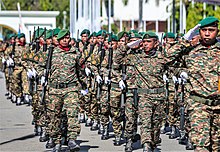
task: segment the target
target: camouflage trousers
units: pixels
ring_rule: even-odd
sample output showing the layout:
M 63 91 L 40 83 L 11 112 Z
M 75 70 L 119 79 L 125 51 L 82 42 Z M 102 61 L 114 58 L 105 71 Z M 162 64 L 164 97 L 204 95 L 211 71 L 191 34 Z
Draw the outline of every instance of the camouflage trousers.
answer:
M 191 140 L 196 147 L 197 152 L 198 151 L 207 152 L 211 151 L 215 152 L 219 152 L 220 150 L 220 105 L 214 106 L 209 106 L 195 100 L 191 99 L 189 107 L 189 113 L 191 125 L 190 136 Z
M 120 112 L 120 101 L 121 91 L 115 91 L 111 90 L 110 102 L 109 100 L 108 102 L 107 92 L 107 88 L 105 87 L 102 91 L 102 96 L 100 102 L 100 121 L 104 128 L 108 128 L 107 127 L 109 123 L 109 119 L 111 116 L 112 120 L 112 128 L 113 126 L 115 136 L 120 137 L 122 133 L 121 117 Z
M 40 93 L 38 90 L 36 93 L 35 91 L 32 95 L 32 110 L 33 120 L 35 123 L 35 125 L 42 126 L 44 126 L 44 121 L 42 120 L 43 118 L 41 117 L 44 117 L 45 111 L 44 107 L 40 102 Z
M 92 94 L 88 93 L 87 95 L 83 96 L 80 94 L 79 95 L 80 109 L 80 113 L 82 113 L 86 114 L 88 118 L 92 118 L 90 117 L 92 116 L 90 106 L 91 106 L 91 102 L 90 98 L 91 100 L 90 95 Z
M 125 114 L 126 120 L 124 133 L 124 137 L 128 138 L 129 139 L 131 138 L 136 134 L 137 128 L 138 110 L 138 107 L 136 107 L 134 106 L 134 102 L 133 95 L 131 94 L 126 94 L 127 96 L 125 106 Z
M 99 107 L 99 102 L 97 98 L 96 97 L 96 91 L 91 91 L 93 92 L 88 93 L 89 98 L 88 96 L 87 100 L 87 104 L 89 99 L 90 103 L 91 120 L 92 119 L 98 121 L 99 119 L 98 115 Z
M 51 121 L 49 124 L 50 134 L 49 136 L 53 138 L 55 143 L 58 144 L 61 142 L 62 136 L 61 126 L 62 124 L 62 118 L 63 114 L 65 114 L 67 118 L 67 138 L 70 139 L 76 140 L 78 133 L 79 135 L 80 129 L 80 125 L 78 119 L 79 106 L 80 106 L 78 98 L 78 93 L 76 90 L 72 91 L 71 92 L 71 88 L 61 89 L 50 88 L 49 93 L 49 102 L 48 107 L 50 110 L 50 114 Z
M 27 95 L 31 94 L 29 92 L 28 79 L 27 75 L 27 71 L 24 69 L 21 74 L 22 84 L 22 90 L 23 94 Z
M 12 76 L 12 82 L 11 86 L 12 84 L 11 92 L 17 97 L 22 97 L 22 75 L 23 67 L 17 67 L 17 65 L 14 69 Z
M 143 94 L 140 96 L 139 105 L 139 110 L 141 117 L 142 122 L 141 129 L 141 142 L 142 144 L 147 143 L 149 143 L 154 146 L 158 143 L 160 134 L 160 128 L 162 124 L 162 121 L 164 117 L 163 109 L 164 105 L 163 106 L 164 100 L 164 94 L 162 93 L 160 94 Z
M 6 68 L 4 74 L 5 74 L 5 78 L 6 90 L 9 91 L 9 79 L 8 68 Z
M 178 124 L 176 124 L 179 117 L 179 106 L 177 101 L 179 100 L 176 100 L 176 102 L 174 98 L 175 94 L 174 92 L 170 92 L 169 95 L 169 102 L 168 100 L 169 104 L 169 108 L 168 121 L 170 125 L 171 126 L 176 125 Z

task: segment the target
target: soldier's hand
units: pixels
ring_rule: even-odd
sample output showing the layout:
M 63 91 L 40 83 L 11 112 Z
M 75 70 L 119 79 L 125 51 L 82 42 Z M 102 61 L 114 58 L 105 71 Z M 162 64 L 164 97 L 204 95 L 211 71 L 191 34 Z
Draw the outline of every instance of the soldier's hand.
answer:
M 119 83 L 119 87 L 122 89 L 120 90 L 124 90 L 126 86 L 123 80 L 120 80 Z
M 81 90 L 80 92 L 84 97 L 87 93 L 88 95 L 89 90 L 88 92 L 88 89 L 84 89 L 86 90 Z
M 105 77 L 105 84 L 108 85 L 112 82 L 111 81 L 108 77 Z
M 99 74 L 96 78 L 96 82 L 98 82 L 98 84 L 102 83 L 103 80 L 102 79 L 100 75 Z
M 163 75 L 163 80 L 165 83 L 169 82 L 169 80 L 166 74 Z
M 197 25 L 188 31 L 184 36 L 185 39 L 187 40 L 191 40 L 196 34 L 196 30 L 198 30 L 200 28 L 201 24 L 197 24 Z
M 91 74 L 91 70 L 90 69 L 86 67 L 85 70 L 86 76 L 89 76 Z

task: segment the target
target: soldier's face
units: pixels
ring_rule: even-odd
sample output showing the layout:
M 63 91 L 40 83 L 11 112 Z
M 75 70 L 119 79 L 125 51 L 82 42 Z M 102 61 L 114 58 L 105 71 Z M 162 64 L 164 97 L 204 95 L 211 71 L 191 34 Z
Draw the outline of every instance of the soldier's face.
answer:
M 87 41 L 88 39 L 88 35 L 86 34 L 82 34 L 81 39 L 83 43 Z
M 70 42 L 70 35 L 65 35 L 62 39 L 61 38 L 59 42 L 60 44 L 60 45 L 64 47 L 68 47 Z
M 97 39 L 98 43 L 104 43 L 104 39 L 105 40 L 103 36 L 98 36 L 98 41 Z
M 215 43 L 216 38 L 219 31 L 217 27 L 213 27 L 209 26 L 211 27 L 204 27 L 200 29 L 200 33 L 201 39 L 203 44 L 207 45 L 211 45 Z
M 40 40 L 40 44 L 43 44 L 44 42 L 44 41 L 43 37 L 40 37 L 39 40 Z
M 146 52 L 147 52 L 157 47 L 158 43 L 158 41 L 154 38 L 150 38 L 148 39 L 143 39 L 143 47 Z
M 53 36 L 53 44 L 57 46 L 59 43 L 57 40 L 57 35 L 55 36 Z
M 52 40 L 50 39 L 46 39 L 46 44 L 49 45 L 51 44 Z
M 20 42 L 25 43 L 26 39 L 25 41 L 25 37 L 21 37 L 20 40 Z
M 124 45 L 126 41 L 126 39 L 127 38 L 123 37 L 119 40 L 118 44 L 120 45 Z
M 112 41 L 112 46 L 113 50 L 117 49 L 117 46 L 118 42 L 116 41 Z

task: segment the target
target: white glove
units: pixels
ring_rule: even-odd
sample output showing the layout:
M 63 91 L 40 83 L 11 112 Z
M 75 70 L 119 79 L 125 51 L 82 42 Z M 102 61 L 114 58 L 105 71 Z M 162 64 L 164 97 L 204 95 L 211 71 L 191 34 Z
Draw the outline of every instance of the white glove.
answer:
M 86 76 L 89 76 L 91 73 L 90 69 L 86 67 L 85 70 Z
M 168 80 L 170 79 L 168 79 L 166 74 L 163 75 L 163 80 L 165 83 L 170 81 Z
M 83 96 L 84 96 L 89 92 L 87 88 L 86 90 L 82 90 L 80 91 Z
M 38 73 L 37 72 L 34 68 L 32 68 L 32 72 L 34 77 L 36 77 Z
M 8 68 L 10 65 L 10 61 L 8 60 L 6 62 Z
M 33 72 L 29 69 L 28 68 L 27 73 L 28 78 L 32 78 L 33 74 Z
M 5 63 L 6 61 L 4 57 L 2 59 L 2 63 Z
M 185 39 L 187 40 L 191 40 L 196 34 L 196 30 L 198 30 L 200 28 L 201 24 L 197 24 L 197 25 L 188 31 L 184 36 Z
M 178 80 L 176 76 L 173 76 L 172 78 L 175 85 L 177 81 L 178 83 Z
M 188 74 L 187 73 L 183 71 L 182 73 L 181 71 L 180 78 L 188 79 Z
M 46 79 L 45 81 L 45 76 L 42 76 L 41 79 L 41 84 L 42 86 L 45 85 Z
M 121 90 L 125 89 L 126 86 L 123 80 L 120 80 L 119 82 L 119 86 L 121 89 Z
M 96 83 L 97 81 L 99 85 L 102 81 L 103 81 L 101 77 L 101 76 L 98 75 L 96 78 Z
M 105 84 L 108 85 L 112 82 L 110 81 L 112 80 L 108 79 L 108 77 L 105 77 Z
M 134 41 L 127 44 L 127 46 L 131 48 L 140 44 L 142 41 L 141 39 Z
M 9 58 L 9 66 L 14 66 L 14 62 L 12 58 Z

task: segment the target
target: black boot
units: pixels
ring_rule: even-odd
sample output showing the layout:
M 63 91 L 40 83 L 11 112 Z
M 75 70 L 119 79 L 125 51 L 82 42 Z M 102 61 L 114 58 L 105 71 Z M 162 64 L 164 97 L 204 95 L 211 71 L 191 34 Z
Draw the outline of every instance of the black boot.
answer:
M 98 132 L 98 134 L 102 134 L 101 135 L 104 133 L 104 129 L 102 124 L 100 124 Z
M 127 139 L 126 145 L 125 148 L 125 152 L 132 152 L 133 151 L 132 144 L 132 140 L 131 139 Z
M 172 126 L 171 129 L 171 134 L 169 135 L 169 139 L 173 139 L 177 138 L 177 131 L 175 126 Z
M 92 122 L 90 118 L 88 119 L 87 120 L 85 124 L 86 127 L 92 126 Z
M 9 96 L 9 92 L 6 92 L 5 96 Z
M 42 132 L 42 127 L 41 126 L 35 125 L 35 130 L 34 128 L 35 136 L 41 136 Z
M 105 127 L 104 130 L 104 132 L 101 137 L 101 140 L 107 140 L 109 137 L 109 132 L 107 127 Z
M 85 122 L 85 118 L 83 113 L 80 113 L 80 120 L 79 121 L 80 123 L 84 123 Z
M 55 144 L 53 139 L 51 138 L 50 137 L 47 143 L 46 142 L 46 147 L 47 149 L 51 149 L 51 148 L 55 147 Z
M 189 139 L 187 139 L 186 148 L 186 150 L 194 150 L 193 144 L 191 143 Z
M 96 120 L 93 122 L 93 124 L 90 129 L 91 131 L 95 131 L 98 130 L 98 124 Z
M 61 144 L 56 144 L 52 151 L 53 152 L 61 152 Z
M 114 145 L 116 146 L 120 146 L 121 142 L 120 144 L 121 139 L 120 141 L 120 136 L 116 136 L 115 138 Z
M 47 142 L 45 141 L 49 140 L 49 138 L 47 134 L 46 133 L 45 129 L 43 129 L 42 133 L 39 139 L 40 142 Z
M 150 144 L 149 143 L 145 143 L 143 146 L 143 152 L 153 152 L 154 151 Z
M 68 144 L 68 148 L 70 151 L 71 152 L 79 151 L 80 150 L 80 146 L 73 140 L 71 140 L 73 139 L 69 140 Z

